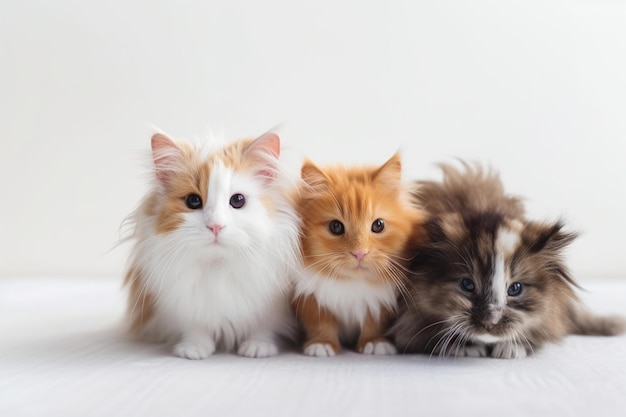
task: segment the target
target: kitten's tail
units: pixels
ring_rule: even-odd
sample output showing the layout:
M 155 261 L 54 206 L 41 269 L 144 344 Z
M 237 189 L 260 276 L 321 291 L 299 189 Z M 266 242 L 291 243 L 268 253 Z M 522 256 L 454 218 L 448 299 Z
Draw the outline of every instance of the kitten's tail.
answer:
M 611 336 L 620 334 L 626 332 L 626 318 L 615 315 L 604 316 L 606 315 L 596 315 L 583 307 L 579 306 L 573 309 L 571 316 L 571 334 L 598 336 Z

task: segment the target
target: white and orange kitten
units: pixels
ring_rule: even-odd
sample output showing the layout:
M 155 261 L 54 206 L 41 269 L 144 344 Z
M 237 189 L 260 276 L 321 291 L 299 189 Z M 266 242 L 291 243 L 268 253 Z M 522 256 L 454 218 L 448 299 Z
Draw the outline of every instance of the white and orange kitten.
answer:
M 204 359 L 216 350 L 233 351 L 247 357 L 264 357 L 277 354 L 279 336 L 290 336 L 295 330 L 295 321 L 289 307 L 289 280 L 299 253 L 298 232 L 299 222 L 289 197 L 292 181 L 279 160 L 280 140 L 275 133 L 267 133 L 254 140 L 242 140 L 226 145 L 195 146 L 183 141 L 175 141 L 162 134 L 155 134 L 151 141 L 154 166 L 154 182 L 138 208 L 128 219 L 134 229 L 132 237 L 135 242 L 130 258 L 125 283 L 129 289 L 128 319 L 133 333 L 154 340 L 167 340 L 175 342 L 174 352 L 177 356 L 193 359 Z
M 305 333 L 303 352 L 311 356 L 333 356 L 345 345 L 365 354 L 394 354 L 396 349 L 383 333 L 396 308 L 398 294 L 404 290 L 402 256 L 405 243 L 411 235 L 411 225 L 419 223 L 423 213 L 411 204 L 411 198 L 401 178 L 401 161 L 399 155 L 395 155 L 381 166 L 357 167 L 335 166 L 320 168 L 308 160 L 303 166 L 301 172 L 304 185 L 301 191 L 298 210 L 302 218 L 301 244 L 303 257 L 303 269 L 294 282 L 295 297 L 293 307 Z

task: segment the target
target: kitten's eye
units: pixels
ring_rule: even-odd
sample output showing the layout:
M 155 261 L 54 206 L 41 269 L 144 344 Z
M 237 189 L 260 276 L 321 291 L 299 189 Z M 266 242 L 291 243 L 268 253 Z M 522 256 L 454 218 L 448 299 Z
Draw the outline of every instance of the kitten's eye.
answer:
M 238 209 L 242 208 L 245 204 L 245 197 L 241 194 L 237 193 L 237 194 L 232 195 L 230 199 L 230 204 L 233 208 Z
M 193 193 L 188 195 L 185 199 L 185 203 L 187 207 L 194 210 L 202 208 L 202 198 L 198 195 Z
M 384 220 L 379 218 L 380 219 L 376 219 L 372 224 L 371 231 L 375 233 L 381 233 L 384 229 L 385 225 Z
M 472 292 L 475 290 L 475 286 L 474 282 L 470 279 L 469 278 L 465 278 L 461 280 L 461 285 L 462 289 L 468 292 Z
M 513 282 L 509 287 L 507 291 L 508 295 L 513 297 L 516 296 L 520 295 L 523 289 L 522 283 L 518 282 Z
M 345 230 L 343 223 L 337 220 L 334 220 L 329 223 L 329 229 L 332 234 L 336 235 L 340 235 L 344 234 Z

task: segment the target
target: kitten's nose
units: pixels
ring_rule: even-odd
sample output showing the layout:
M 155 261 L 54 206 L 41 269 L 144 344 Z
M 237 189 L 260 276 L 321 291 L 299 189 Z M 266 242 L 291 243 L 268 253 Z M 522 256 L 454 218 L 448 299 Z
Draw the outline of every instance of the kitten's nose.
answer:
M 360 262 L 365 256 L 368 253 L 363 251 L 362 251 L 358 251 L 360 252 L 352 253 L 355 258 Z
M 503 309 L 496 307 L 490 307 L 487 315 L 482 321 L 483 326 L 488 330 L 491 330 L 494 326 L 498 324 L 502 318 L 503 314 Z
M 223 226 L 218 224 L 214 224 L 206 226 L 213 232 L 213 233 L 216 237 L 219 233 L 223 228 Z

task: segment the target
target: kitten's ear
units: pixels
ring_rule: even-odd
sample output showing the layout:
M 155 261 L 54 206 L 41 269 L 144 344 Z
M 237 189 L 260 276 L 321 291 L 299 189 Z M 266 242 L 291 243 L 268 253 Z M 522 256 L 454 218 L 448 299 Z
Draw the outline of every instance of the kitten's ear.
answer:
M 181 151 L 174 141 L 164 134 L 159 133 L 152 135 L 151 143 L 153 160 L 155 168 L 155 172 L 158 179 L 164 184 L 168 182 L 173 170 L 178 164 L 181 158 Z
M 400 183 L 402 174 L 402 167 L 401 158 L 399 153 L 396 153 L 375 172 L 374 177 L 376 180 L 395 188 Z
M 257 175 L 261 176 L 268 184 L 275 177 L 275 173 L 280 152 L 280 138 L 275 132 L 269 132 L 260 136 L 249 144 L 245 151 L 245 156 L 252 159 L 258 168 Z
M 573 242 L 579 234 L 576 233 L 563 231 L 564 224 L 560 221 L 553 224 L 538 223 L 529 221 L 524 225 L 524 229 L 522 233 L 522 241 L 528 246 L 530 253 L 535 253 L 544 250 L 558 252 Z
M 309 160 L 305 160 L 301 169 L 301 176 L 304 182 L 309 186 L 314 187 L 323 183 L 326 182 L 327 178 L 323 171 L 319 168 L 312 162 Z

